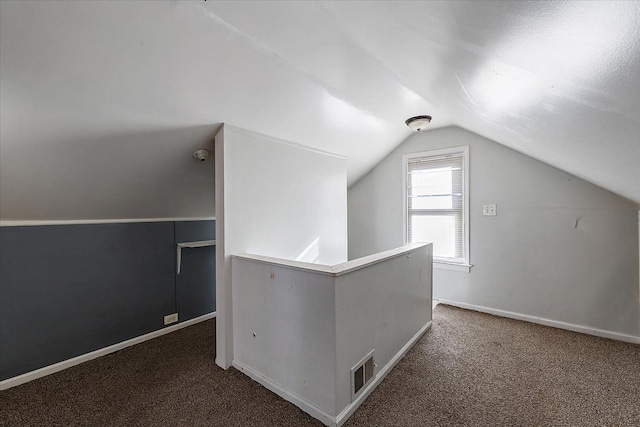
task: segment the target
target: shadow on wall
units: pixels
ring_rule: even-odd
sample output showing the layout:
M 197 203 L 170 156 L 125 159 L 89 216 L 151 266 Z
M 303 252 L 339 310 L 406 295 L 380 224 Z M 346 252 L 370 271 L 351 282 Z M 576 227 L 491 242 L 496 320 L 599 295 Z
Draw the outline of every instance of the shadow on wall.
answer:
M 5 220 L 86 219 L 187 217 L 211 217 L 214 212 L 214 180 L 213 139 L 221 124 L 215 124 L 154 131 L 98 136 L 94 135 L 63 140 L 31 141 L 3 141 L 0 159 L 0 218 Z M 192 152 L 200 148 L 207 149 L 212 156 L 201 164 L 192 158 Z

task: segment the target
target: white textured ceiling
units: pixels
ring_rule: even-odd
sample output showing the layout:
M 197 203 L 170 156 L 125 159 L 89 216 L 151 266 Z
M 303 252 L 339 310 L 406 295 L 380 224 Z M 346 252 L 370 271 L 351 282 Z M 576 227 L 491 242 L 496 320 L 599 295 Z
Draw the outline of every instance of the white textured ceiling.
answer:
M 116 216 L 201 215 L 209 206 L 184 199 L 185 210 L 175 210 L 175 198 L 197 179 L 194 164 L 184 161 L 194 148 L 207 145 L 217 125 L 223 122 L 347 156 L 352 184 L 411 133 L 403 121 L 416 114 L 433 114 L 433 127 L 458 125 L 640 202 L 640 2 L 193 2 L 4 2 L 0 3 L 0 76 L 1 80 L 0 215 L 4 218 L 105 217 L 105 213 Z M 156 182 L 162 190 L 132 197 L 126 182 Z M 165 196 L 167 203 L 145 203 Z M 108 179 L 117 169 L 120 179 Z M 105 156 L 111 146 L 117 153 Z

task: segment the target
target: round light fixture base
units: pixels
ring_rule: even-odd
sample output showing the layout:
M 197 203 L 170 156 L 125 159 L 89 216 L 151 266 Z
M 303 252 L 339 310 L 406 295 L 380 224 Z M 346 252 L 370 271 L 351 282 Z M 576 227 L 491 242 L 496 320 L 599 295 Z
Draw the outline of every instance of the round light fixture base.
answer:
M 428 115 L 421 115 L 419 116 L 411 117 L 405 121 L 406 125 L 412 129 L 419 132 L 423 129 L 429 124 L 432 119 L 432 117 Z

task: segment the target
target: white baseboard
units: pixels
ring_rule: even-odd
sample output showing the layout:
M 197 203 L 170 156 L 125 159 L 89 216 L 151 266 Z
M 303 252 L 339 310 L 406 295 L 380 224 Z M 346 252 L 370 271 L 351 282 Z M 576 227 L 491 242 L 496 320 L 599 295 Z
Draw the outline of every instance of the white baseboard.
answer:
M 533 316 L 476 305 L 442 299 L 438 299 L 440 304 L 448 305 L 471 310 L 499 316 L 533 323 L 586 334 L 635 344 L 640 344 L 640 337 L 626 334 L 579 325 Z
M 414 345 L 432 326 L 432 321 L 430 321 L 422 327 L 400 350 L 378 373 L 371 384 L 363 391 L 358 398 L 344 409 L 336 418 L 336 426 L 341 427 L 347 420 L 373 391 L 384 379 Z
M 299 396 L 287 390 L 282 386 L 249 367 L 236 360 L 234 360 L 231 365 L 252 379 L 286 400 L 292 403 L 305 412 L 326 425 L 332 427 L 336 427 L 336 417 L 331 415 Z
M 143 342 L 175 331 L 215 317 L 217 312 L 213 312 L 208 314 L 183 322 L 137 337 L 100 349 L 66 360 L 8 379 L 0 381 L 0 390 L 5 390 L 25 383 L 80 364 Z
M 355 401 L 350 404 L 337 416 L 333 416 L 297 395 L 287 390 L 282 386 L 249 367 L 235 360 L 231 363 L 234 367 L 279 396 L 292 403 L 305 412 L 329 427 L 341 427 L 371 393 L 383 380 L 407 353 L 424 333 L 431 327 L 432 322 L 430 321 L 422 327 L 379 372 L 375 378 L 359 396 Z

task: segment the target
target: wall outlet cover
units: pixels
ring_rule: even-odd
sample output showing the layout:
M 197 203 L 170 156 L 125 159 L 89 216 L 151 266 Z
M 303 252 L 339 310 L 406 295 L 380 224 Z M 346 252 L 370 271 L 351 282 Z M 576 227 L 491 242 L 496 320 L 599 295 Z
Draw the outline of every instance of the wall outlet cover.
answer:
M 174 323 L 178 321 L 178 313 L 173 313 L 175 314 L 172 314 L 164 316 L 164 325 L 168 325 Z
M 487 205 L 483 205 L 483 215 L 486 216 L 496 216 L 497 214 L 497 205 L 495 204 L 485 204 Z

